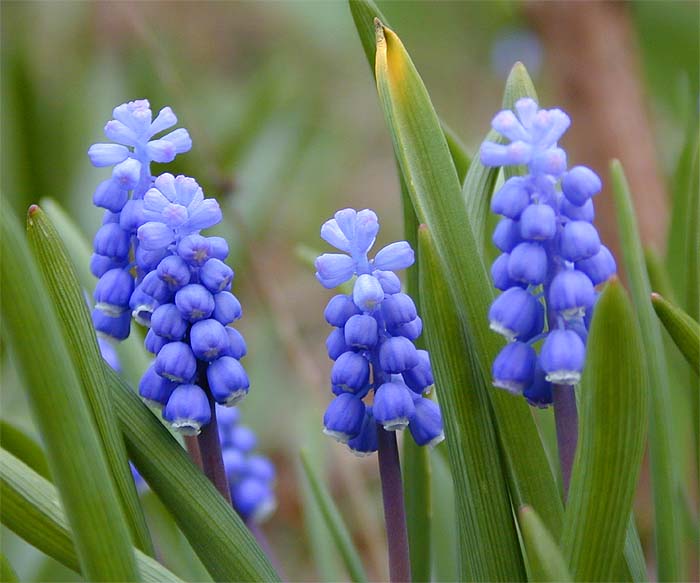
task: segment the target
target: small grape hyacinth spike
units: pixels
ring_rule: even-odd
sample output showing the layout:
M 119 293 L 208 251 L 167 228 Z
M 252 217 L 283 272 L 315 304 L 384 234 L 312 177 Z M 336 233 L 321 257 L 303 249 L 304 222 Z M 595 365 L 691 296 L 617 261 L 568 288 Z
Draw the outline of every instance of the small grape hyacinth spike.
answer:
M 611 252 L 603 245 L 593 224 L 594 212 L 592 198 L 602 190 L 602 182 L 594 171 L 584 166 L 576 166 L 568 170 L 566 154 L 557 143 L 571 123 L 568 115 L 559 109 L 541 109 L 533 99 L 524 98 L 516 101 L 514 109 L 498 112 L 491 126 L 511 143 L 505 144 L 483 142 L 480 154 L 481 162 L 487 166 L 527 165 L 527 175 L 509 178 L 494 195 L 491 204 L 492 211 L 502 216 L 493 234 L 493 243 L 502 253 L 491 266 L 491 273 L 495 288 L 503 291 L 492 304 L 489 314 L 490 327 L 509 341 L 493 362 L 493 382 L 495 386 L 524 397 L 532 406 L 545 407 L 553 402 L 553 391 L 579 383 L 585 360 L 585 344 L 597 293 L 595 288 L 615 274 L 616 264 Z M 534 346 L 543 340 L 538 356 Z
M 249 378 L 239 360 L 248 352 L 242 335 L 230 325 L 242 316 L 241 304 L 231 291 L 235 272 L 225 262 L 229 252 L 228 244 L 220 237 L 206 237 L 200 232 L 222 221 L 222 212 L 216 199 L 208 198 L 194 178 L 167 173 L 151 176 L 150 162 L 171 163 L 176 155 L 190 150 L 192 142 L 186 129 L 177 129 L 157 138 L 178 122 L 170 107 L 163 108 L 154 118 L 147 99 L 119 105 L 113 112 L 114 117 L 105 127 L 105 134 L 112 143 L 93 144 L 88 152 L 91 162 L 98 167 L 113 166 L 112 177 L 98 185 L 93 198 L 95 204 L 105 209 L 103 223 L 94 238 L 94 251 L 90 266 L 93 274 L 99 278 L 94 295 L 93 321 L 103 353 L 108 361 L 114 361 L 112 342 L 125 339 L 129 335 L 131 318 L 148 329 L 144 346 L 156 357 L 139 383 L 139 394 L 148 405 L 161 409 L 163 417 L 174 428 L 188 435 L 198 434 L 211 420 L 211 400 L 230 406 L 242 399 L 249 390 Z
M 351 293 L 335 295 L 329 301 L 324 312 L 325 319 L 334 328 L 326 342 L 329 357 L 334 361 L 331 374 L 331 387 L 334 397 L 323 416 L 324 433 L 345 444 L 358 456 L 368 455 L 378 450 L 377 428 L 391 431 L 399 431 L 408 428 L 416 443 L 433 447 L 445 438 L 439 406 L 421 395 L 429 394 L 433 381 L 428 351 L 416 349 L 414 342 L 422 333 L 422 323 L 412 299 L 401 291 L 400 281 L 394 272 L 410 267 L 414 261 L 414 252 L 406 241 L 394 242 L 380 249 L 372 260 L 368 256 L 379 230 L 379 222 L 375 213 L 370 210 L 343 209 L 321 226 L 321 237 L 342 253 L 325 253 L 316 259 L 316 277 L 323 286 L 330 289 L 353 280 Z

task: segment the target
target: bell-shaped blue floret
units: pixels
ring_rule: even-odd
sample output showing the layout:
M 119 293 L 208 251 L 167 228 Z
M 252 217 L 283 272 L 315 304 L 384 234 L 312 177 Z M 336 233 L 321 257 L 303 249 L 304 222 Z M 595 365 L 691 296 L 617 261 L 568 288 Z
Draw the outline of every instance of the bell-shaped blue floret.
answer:
M 417 316 L 417 309 L 412 299 L 406 293 L 395 293 L 397 294 L 387 295 L 381 305 L 381 311 L 387 326 L 388 327 L 395 327 L 413 321 Z
M 419 359 L 417 351 L 413 342 L 402 336 L 389 338 L 382 343 L 379 350 L 379 365 L 385 373 L 396 374 L 401 373 L 414 367 L 419 363 Z
M 170 289 L 174 291 L 178 290 L 186 285 L 190 282 L 191 274 L 189 266 L 182 258 L 177 255 L 169 255 L 161 260 L 157 268 L 157 274 L 160 279 L 169 286 Z
M 221 355 L 225 353 L 229 347 L 229 337 L 223 325 L 214 319 L 201 320 L 193 324 L 190 331 L 190 343 L 193 352 L 198 359 L 208 362 L 216 359 Z M 154 314 L 154 318 L 158 311 Z
M 127 259 L 129 254 L 130 242 L 130 238 L 129 233 L 121 228 L 118 224 L 112 223 L 108 223 L 101 226 L 95 235 L 93 242 L 93 246 L 94 252 L 100 255 L 108 257 L 118 261 Z
M 343 391 L 353 392 L 357 392 L 365 388 L 369 380 L 369 361 L 362 354 L 353 352 L 345 352 L 338 357 L 331 371 L 331 384 Z
M 211 293 L 203 286 L 199 284 L 188 284 L 179 290 L 175 295 L 175 303 L 185 319 L 192 322 L 208 318 L 212 315 L 215 307 L 214 299 Z
M 595 293 L 592 281 L 582 272 L 574 269 L 570 269 L 559 272 L 552 281 L 549 289 L 548 304 L 551 309 L 561 313 L 566 318 L 573 318 L 582 316 L 586 309 L 592 306 L 595 301 Z
M 178 243 L 177 250 L 177 254 L 188 264 L 193 267 L 200 267 L 212 256 L 212 252 L 210 239 L 197 234 L 192 234 L 185 237 Z
M 343 294 L 339 294 L 330 299 L 324 311 L 324 316 L 326 320 L 330 325 L 338 327 L 343 327 L 349 318 L 354 315 L 361 313 L 350 296 Z
M 161 303 L 143 291 L 140 286 L 137 286 L 134 291 L 130 299 L 129 306 L 131 308 L 133 318 L 140 324 L 144 326 L 150 326 L 150 321 L 152 314 Z
M 527 291 L 518 287 L 514 287 L 507 290 L 494 301 L 489 311 L 490 328 L 503 336 L 508 340 L 523 339 L 531 334 L 536 327 L 537 322 L 543 318 L 543 305 Z
M 319 282 L 325 287 L 329 289 L 336 287 L 347 281 L 354 275 L 356 263 L 352 257 L 344 254 L 335 254 L 327 253 L 318 257 L 315 262 L 316 276 Z
M 173 391 L 163 411 L 163 418 L 176 430 L 185 435 L 196 435 L 200 433 L 201 427 L 209 423 L 211 419 L 211 410 L 207 396 L 202 388 L 194 384 L 180 384 Z
M 597 254 L 587 259 L 580 260 L 575 263 L 575 268 L 586 274 L 595 286 L 606 281 L 616 273 L 616 263 L 614 258 L 608 248 L 602 244 Z
M 130 298 L 134 288 L 134 284 L 133 279 L 129 272 L 123 269 L 112 269 L 103 274 L 95 288 L 93 296 L 96 302 L 96 308 L 113 317 L 119 316 L 123 312 L 128 310 Z
M 136 200 L 132 199 L 127 201 L 119 215 L 119 226 L 125 231 L 130 234 L 135 233 L 141 225 L 145 224 L 145 219 L 143 213 L 143 200 Z
M 341 443 L 346 443 L 351 439 L 357 436 L 362 428 L 363 421 L 365 416 L 365 405 L 361 399 L 349 393 L 344 393 L 337 396 L 329 405 L 324 414 L 323 422 L 324 428 L 324 433 L 334 438 Z
M 93 193 L 93 202 L 96 206 L 107 209 L 116 213 L 120 212 L 128 200 L 128 189 L 123 188 L 119 181 L 110 178 L 100 183 Z
M 598 193 L 602 188 L 602 183 L 597 174 L 590 169 L 584 166 L 576 166 L 564 175 L 561 182 L 562 190 L 568 201 L 577 206 L 581 206 L 587 202 L 590 198 Z
M 233 505 L 244 520 L 259 523 L 269 516 L 274 510 L 276 505 L 274 496 L 268 484 L 258 478 L 248 477 L 237 483 L 231 485 L 230 491 Z
M 401 282 L 397 275 L 391 271 L 375 270 L 372 274 L 379 282 L 385 294 L 395 294 L 401 292 Z
M 565 197 L 561 197 L 560 208 L 562 214 L 572 220 L 580 221 L 584 221 L 592 223 L 595 217 L 595 211 L 592 199 L 587 200 L 583 205 L 579 206 L 574 205 L 568 201 Z
M 247 354 L 247 346 L 245 340 L 239 331 L 231 327 L 225 327 L 225 331 L 228 339 L 228 343 L 224 350 L 221 353 L 222 356 L 229 356 L 239 360 Z
M 410 389 L 419 394 L 424 393 L 434 382 L 429 354 L 426 350 L 417 350 L 419 362 L 416 366 L 403 372 L 402 375 L 405 383 Z
M 276 474 L 274 464 L 267 458 L 261 455 L 251 455 L 247 460 L 247 466 L 246 470 L 249 475 L 270 483 L 274 481 Z
M 215 258 L 211 258 L 200 268 L 199 275 L 201 283 L 214 294 L 225 290 L 229 291 L 234 275 L 233 270 L 221 260 Z
M 172 291 L 166 283 L 159 278 L 156 271 L 148 272 L 138 286 L 139 290 L 158 301 L 160 303 L 170 302 L 173 296 Z
M 508 273 L 508 264 L 510 257 L 510 253 L 503 253 L 498 256 L 491 266 L 491 276 L 495 287 L 500 290 L 504 291 L 512 287 L 523 286 L 523 283 L 513 280 Z
M 192 351 L 189 345 L 183 342 L 172 342 L 165 345 L 160 351 L 156 357 L 155 362 L 155 371 L 160 375 L 176 383 L 189 383 L 194 379 L 196 372 L 196 360 Z
M 515 220 L 519 219 L 520 215 L 530 202 L 530 197 L 525 179 L 519 176 L 508 179 L 498 191 L 493 196 L 491 202 L 491 210 L 495 213 L 509 218 Z
M 227 406 L 231 406 L 243 399 L 248 392 L 249 386 L 249 380 L 245 370 L 238 360 L 229 356 L 223 356 L 207 366 L 207 377 L 212 395 L 217 402 Z
M 368 349 L 374 347 L 378 340 L 378 326 L 377 321 L 374 317 L 364 314 L 356 314 L 349 318 L 345 325 L 344 330 L 345 341 L 348 346 L 355 348 Z
M 145 337 L 144 341 L 144 345 L 147 350 L 152 354 L 157 354 L 162 348 L 165 344 L 169 343 L 169 340 L 158 335 L 152 330 L 154 329 L 149 329 Z
M 391 328 L 389 330 L 392 335 L 397 336 L 402 336 L 412 341 L 416 340 L 421 335 L 423 327 L 422 320 L 418 315 L 414 320 Z
M 399 241 L 390 244 L 378 251 L 373 261 L 374 268 L 379 270 L 394 271 L 405 269 L 413 265 L 415 258 L 414 252 L 409 243 L 405 241 Z
M 176 386 L 176 384 L 161 376 L 156 373 L 154 365 L 151 365 L 142 376 L 139 383 L 139 394 L 144 401 L 150 406 L 161 408 L 166 405 L 172 393 Z
M 373 407 L 373 413 L 376 420 L 388 431 L 403 430 L 409 423 L 409 421 L 415 413 L 415 409 L 411 392 L 403 383 L 388 382 L 381 385 L 375 392 Z
M 130 315 L 128 311 L 123 312 L 115 317 L 106 314 L 101 310 L 95 308 L 92 312 L 92 320 L 96 331 L 100 334 L 106 337 L 112 338 L 116 340 L 124 340 L 129 336 L 130 330 Z
M 543 344 L 540 357 L 542 367 L 546 374 L 546 379 L 551 382 L 557 384 L 573 385 L 579 382 L 585 359 L 585 345 L 579 336 L 573 330 L 552 330 L 548 335 Z
M 360 431 L 356 436 L 348 441 L 347 445 L 354 454 L 359 457 L 365 457 L 378 450 L 377 424 L 372 412 L 372 406 L 365 407 L 365 414 Z
M 242 473 L 246 471 L 247 467 L 247 463 L 245 454 L 228 443 L 222 440 L 222 458 L 226 474 L 229 481 L 231 483 L 239 480 Z M 232 409 L 227 406 L 222 409 Z M 218 406 L 217 408 L 217 417 L 218 415 Z
M 494 361 L 492 368 L 493 385 L 506 390 L 514 394 L 522 394 L 525 388 L 531 384 L 534 376 L 536 361 L 536 354 L 532 347 L 522 342 L 513 342 L 506 345 L 499 353 Z
M 331 331 L 326 340 L 326 346 L 328 355 L 332 360 L 336 360 L 341 355 L 346 352 L 352 350 L 345 342 L 344 330 L 341 328 L 336 328 Z
M 556 215 L 554 209 L 547 204 L 531 204 L 524 210 L 520 219 L 520 234 L 523 239 L 534 241 L 542 241 L 552 239 L 556 233 L 557 224 Z
M 499 221 L 492 236 L 492 241 L 497 248 L 504 253 L 508 253 L 512 251 L 516 245 L 522 241 L 520 234 L 520 225 L 518 221 L 515 221 L 508 218 L 504 218 Z
M 590 258 L 599 252 L 601 245 L 599 236 L 597 231 L 593 225 L 585 221 L 571 221 L 565 225 L 561 236 L 560 245 L 561 255 L 569 261 L 574 262 Z
M 544 282 L 547 274 L 548 264 L 547 255 L 543 247 L 536 243 L 520 243 L 511 251 L 508 263 L 508 274 L 511 279 L 532 285 L 538 285 Z
M 95 277 L 99 278 L 111 269 L 124 268 L 127 264 L 127 259 L 122 259 L 117 261 L 112 258 L 93 253 L 90 260 L 90 271 Z
M 361 274 L 354 283 L 353 292 L 353 300 L 357 307 L 364 312 L 372 312 L 384 300 L 384 291 L 379 281 L 374 276 L 366 274 Z
M 152 331 L 159 336 L 167 340 L 180 340 L 184 337 L 188 327 L 188 323 L 182 316 L 175 304 L 169 303 L 160 306 L 155 310 L 151 316 L 150 323 Z
M 257 438 L 254 432 L 249 428 L 238 424 L 232 431 L 230 437 L 231 445 L 244 453 L 248 453 L 254 449 L 257 445 Z
M 552 384 L 546 380 L 544 371 L 541 366 L 539 359 L 537 359 L 534 376 L 532 383 L 523 391 L 523 395 L 530 405 L 540 408 L 545 408 L 552 404 L 553 400 L 552 389 Z
M 416 444 L 420 446 L 427 446 L 431 448 L 435 446 L 445 438 L 441 413 L 438 404 L 430 399 L 421 396 L 414 400 L 415 413 L 411 418 L 409 424 L 409 430 Z
M 224 291 L 213 295 L 215 307 L 211 316 L 225 326 L 241 318 L 242 314 L 242 308 L 239 300 L 230 292 Z

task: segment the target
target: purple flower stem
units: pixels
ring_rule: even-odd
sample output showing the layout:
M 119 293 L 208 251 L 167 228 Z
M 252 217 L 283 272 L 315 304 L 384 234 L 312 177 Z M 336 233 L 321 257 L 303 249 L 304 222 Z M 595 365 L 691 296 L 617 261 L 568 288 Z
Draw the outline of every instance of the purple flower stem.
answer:
M 202 461 L 198 441 L 196 436 L 184 436 L 184 441 L 186 449 L 192 460 L 201 470 L 202 468 Z
M 578 431 L 578 418 L 575 391 L 574 385 L 554 385 L 552 390 L 558 452 L 562 477 L 564 500 L 567 498 L 573 463 L 577 445 Z
M 395 583 L 405 583 L 411 581 L 408 540 L 400 463 L 395 431 L 387 431 L 378 425 L 378 455 L 388 547 L 390 582 Z
M 202 462 L 202 470 L 229 504 L 231 504 L 230 492 L 222 457 L 221 445 L 219 439 L 218 428 L 215 404 L 208 386 L 208 383 L 204 382 L 203 387 L 208 396 L 211 410 L 211 419 L 209 424 L 205 425 L 197 438 Z

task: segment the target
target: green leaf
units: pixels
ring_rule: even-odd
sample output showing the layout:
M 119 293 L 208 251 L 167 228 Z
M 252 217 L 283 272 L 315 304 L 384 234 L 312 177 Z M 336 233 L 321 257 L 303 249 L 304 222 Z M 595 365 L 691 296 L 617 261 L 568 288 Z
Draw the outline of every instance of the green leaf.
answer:
M 613 279 L 606 286 L 596 305 L 587 345 L 587 358 L 581 384 L 579 436 L 566 509 L 562 545 L 575 581 L 614 581 L 625 543 L 625 538 L 644 451 L 649 403 L 649 391 L 647 371 L 644 365 L 644 351 L 641 332 L 631 303 L 619 280 Z
M 0 553 L 0 582 L 5 583 L 14 583 L 19 581 L 17 575 L 12 567 L 10 563 L 3 553 Z
M 454 480 L 460 566 L 460 580 L 523 581 L 525 574 L 515 525 L 512 515 L 506 479 L 501 464 L 494 463 L 500 456 L 496 432 L 491 419 L 488 389 L 478 367 L 471 362 L 467 339 L 459 322 L 456 309 L 448 290 L 443 286 L 444 278 L 431 236 L 426 226 L 419 230 L 419 248 L 421 283 L 421 306 L 434 375 L 444 421 L 448 454 Z
M 683 565 L 682 518 L 679 504 L 669 502 L 675 500 L 680 489 L 680 474 L 674 454 L 675 446 L 672 441 L 671 426 L 671 397 L 663 341 L 659 322 L 655 315 L 650 298 L 651 291 L 638 229 L 628 185 L 619 161 L 614 161 L 611 165 L 612 186 L 622 252 L 622 263 L 627 276 L 633 301 L 644 339 L 644 361 L 647 365 L 651 400 L 649 427 L 649 447 L 654 505 L 654 534 L 659 581 L 683 581 Z
M 444 136 L 424 85 L 398 37 L 378 22 L 376 66 L 377 86 L 403 177 L 419 221 L 427 225 L 442 272 L 442 284 L 448 286 L 469 343 L 473 365 L 481 374 L 481 386 L 486 386 L 490 375 L 491 363 L 501 347 L 498 337 L 489 330 L 485 318 L 494 295 L 489 276 L 481 255 L 481 243 L 477 244 L 467 216 L 459 182 Z M 561 527 L 562 507 L 560 496 L 531 413 L 524 400 L 515 398 L 502 391 L 488 390 L 488 397 L 492 403 L 508 474 L 512 496 L 517 504 L 528 503 L 534 507 L 552 533 L 558 535 Z
M 128 530 L 90 412 L 84 398 L 79 379 L 73 366 L 53 307 L 42 292 L 44 284 L 21 230 L 12 212 L 4 212 L 0 218 L 3 259 L 0 265 L 3 285 L 2 304 L 3 332 L 27 391 L 36 422 L 45 444 L 50 468 L 71 525 L 83 572 L 89 580 L 113 580 L 130 581 L 139 579 Z
M 37 443 L 23 431 L 5 420 L 0 420 L 0 445 L 6 450 L 18 458 L 40 475 L 48 480 L 51 479 L 49 468 L 45 453 L 38 443 Z
M 302 450 L 300 454 L 302 465 L 311 493 L 325 520 L 326 525 L 347 569 L 350 579 L 355 582 L 364 582 L 368 581 L 359 555 L 353 543 L 352 538 L 329 492 L 316 472 L 306 451 Z
M 28 239 L 45 283 L 47 292 L 53 301 L 67 346 L 98 432 L 107 463 L 118 492 L 124 514 L 129 525 L 135 546 L 148 554 L 154 555 L 153 547 L 128 462 L 125 446 L 115 418 L 102 364 L 102 359 L 89 311 L 79 284 L 74 266 L 62 241 L 47 215 L 34 204 L 29 211 L 27 226 Z
M 534 510 L 528 506 L 522 506 L 518 511 L 518 517 L 521 533 L 530 571 L 530 575 L 528 580 L 538 582 L 548 581 L 553 582 L 567 582 L 572 580 L 567 568 L 566 563 L 561 550 L 552 536 Z
M 651 297 L 654 310 L 675 343 L 696 374 L 700 374 L 700 324 L 681 309 L 667 301 L 660 294 L 652 293 Z
M 431 488 L 433 495 L 433 506 L 434 518 L 431 525 L 433 556 L 433 581 L 455 581 L 459 580 L 458 540 L 457 527 L 455 518 L 456 512 L 454 484 L 446 456 L 437 455 L 432 458 L 432 481 Z
M 4 449 L 0 449 L 0 491 L 3 503 L 0 507 L 0 515 L 4 524 L 27 542 L 72 570 L 80 573 L 80 563 L 77 556 L 70 529 L 53 485 Z M 152 558 L 138 550 L 134 549 L 140 573 L 145 582 L 153 582 L 166 581 L 175 583 L 181 580 Z
M 165 427 L 141 401 L 120 376 L 105 364 L 104 368 L 111 391 L 114 405 L 126 443 L 129 456 L 151 488 L 171 513 L 183 533 L 215 581 L 279 581 L 278 575 L 240 518 L 213 485 L 193 463 L 187 454 Z
M 405 438 L 402 445 L 402 465 L 404 501 L 407 523 L 412 581 L 429 581 L 431 577 L 431 540 L 430 533 L 433 513 L 432 509 L 430 453 L 428 448 L 419 446 L 411 438 Z

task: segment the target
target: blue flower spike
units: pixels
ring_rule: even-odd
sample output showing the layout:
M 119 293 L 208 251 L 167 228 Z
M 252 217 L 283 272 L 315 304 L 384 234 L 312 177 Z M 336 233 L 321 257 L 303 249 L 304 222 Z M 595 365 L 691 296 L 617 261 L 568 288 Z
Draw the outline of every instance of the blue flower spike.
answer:
M 316 277 L 323 286 L 330 289 L 352 280 L 352 292 L 331 297 L 324 312 L 325 319 L 334 328 L 326 342 L 329 357 L 335 361 L 331 373 L 331 388 L 335 397 L 326 410 L 323 421 L 324 433 L 345 444 L 358 456 L 370 455 L 378 449 L 378 427 L 391 432 L 407 428 L 417 444 L 433 447 L 444 439 L 442 420 L 438 404 L 422 395 L 430 392 L 433 380 L 428 352 L 416 349 L 414 342 L 422 333 L 422 323 L 412 299 L 401 291 L 400 281 L 394 272 L 410 267 L 415 261 L 414 251 L 406 241 L 394 242 L 380 249 L 372 260 L 368 256 L 379 230 L 379 222 L 375 213 L 370 210 L 343 209 L 321 227 L 321 238 L 343 253 L 325 253 L 316 260 Z
M 509 178 L 492 198 L 491 209 L 502 217 L 493 234 L 493 243 L 503 253 L 492 263 L 491 274 L 495 287 L 503 292 L 493 303 L 489 312 L 490 327 L 509 341 L 493 362 L 493 384 L 514 394 L 523 395 L 532 406 L 545 407 L 552 403 L 557 386 L 573 386 L 580 381 L 585 359 L 585 343 L 597 293 L 594 287 L 607 281 L 616 271 L 615 259 L 603 244 L 593 223 L 594 216 L 593 197 L 602 190 L 602 181 L 594 171 L 584 166 L 576 166 L 568 170 L 566 153 L 557 144 L 571 123 L 567 114 L 558 109 L 541 109 L 533 99 L 523 98 L 516 102 L 514 109 L 498 112 L 491 126 L 511 143 L 505 144 L 483 142 L 481 149 L 481 163 L 487 166 L 527 165 L 527 175 Z M 534 346 L 544 339 L 538 356 Z
M 247 352 L 244 337 L 230 325 L 242 316 L 240 301 L 230 292 L 234 274 L 233 269 L 225 263 L 230 249 L 222 237 L 206 237 L 200 232 L 222 221 L 221 207 L 214 198 L 206 198 L 195 178 L 167 173 L 151 176 L 151 163 L 171 163 L 176 155 L 190 151 L 192 142 L 186 129 L 176 129 L 162 135 L 178 122 L 171 108 L 165 107 L 154 117 L 147 99 L 119 105 L 105 128 L 105 135 L 111 142 L 92 145 L 87 154 L 95 167 L 112 166 L 112 176 L 98 186 L 93 197 L 94 204 L 105 209 L 103 223 L 95 236 L 90 268 L 98 280 L 94 295 L 93 321 L 106 359 L 114 361 L 112 342 L 125 339 L 129 335 L 131 318 L 148 329 L 144 345 L 155 357 L 153 364 L 143 376 L 139 385 L 140 395 L 147 404 L 161 409 L 163 417 L 176 429 L 188 435 L 195 435 L 211 420 L 210 397 L 217 402 L 231 407 L 248 393 L 249 380 L 240 360 Z

